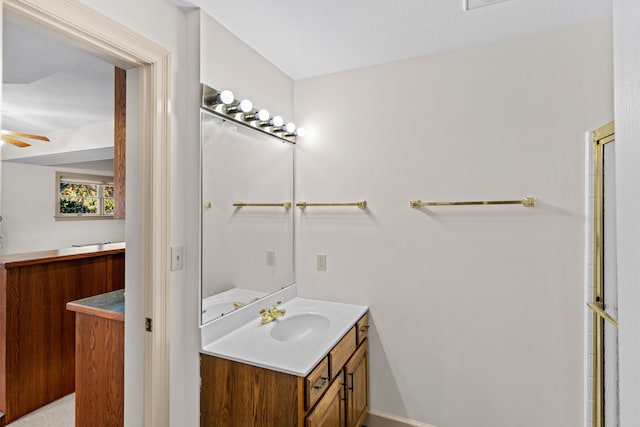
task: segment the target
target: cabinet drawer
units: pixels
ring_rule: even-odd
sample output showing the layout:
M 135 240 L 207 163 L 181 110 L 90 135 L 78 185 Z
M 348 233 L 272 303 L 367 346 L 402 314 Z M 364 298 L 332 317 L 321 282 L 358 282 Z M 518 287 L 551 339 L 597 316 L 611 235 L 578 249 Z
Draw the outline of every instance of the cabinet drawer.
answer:
M 356 326 L 357 330 L 357 343 L 358 345 L 367 337 L 368 333 L 369 326 L 368 317 L 368 313 L 366 313 L 366 314 L 362 316 L 360 320 L 358 321 Z
M 356 348 L 356 329 L 354 325 L 330 352 L 330 356 L 331 378 L 335 378 L 342 369 L 344 365 L 349 359 L 355 350 Z
M 309 410 L 328 387 L 330 382 L 328 357 L 325 357 L 305 379 L 305 409 Z
M 340 376 L 333 381 L 326 394 L 320 400 L 315 408 L 307 416 L 305 422 L 305 427 L 332 427 L 345 426 L 346 418 L 343 373 L 340 373 Z

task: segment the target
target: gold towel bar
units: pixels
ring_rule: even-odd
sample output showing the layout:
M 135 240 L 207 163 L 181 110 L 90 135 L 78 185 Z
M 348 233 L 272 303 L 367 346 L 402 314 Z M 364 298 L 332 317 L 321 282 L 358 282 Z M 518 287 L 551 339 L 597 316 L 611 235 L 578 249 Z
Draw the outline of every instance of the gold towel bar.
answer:
M 287 209 L 291 208 L 292 204 L 291 202 L 275 203 L 244 203 L 239 201 L 235 203 L 234 202 L 233 206 L 238 208 L 247 207 L 283 207 Z
M 618 321 L 610 315 L 603 310 L 598 304 L 591 302 L 587 302 L 587 306 L 594 311 L 595 314 L 611 323 L 615 328 L 619 327 Z
M 535 207 L 535 197 L 526 197 L 519 200 L 493 201 L 474 201 L 452 202 L 425 202 L 418 200 L 410 200 L 410 206 L 413 208 L 417 208 L 427 206 L 448 206 L 471 205 L 498 205 L 515 204 L 519 204 L 525 207 Z
M 367 207 L 367 202 L 365 200 L 351 203 L 308 203 L 304 201 L 300 201 L 295 205 L 301 209 L 305 209 L 306 207 L 313 206 L 356 206 L 361 209 L 365 209 Z

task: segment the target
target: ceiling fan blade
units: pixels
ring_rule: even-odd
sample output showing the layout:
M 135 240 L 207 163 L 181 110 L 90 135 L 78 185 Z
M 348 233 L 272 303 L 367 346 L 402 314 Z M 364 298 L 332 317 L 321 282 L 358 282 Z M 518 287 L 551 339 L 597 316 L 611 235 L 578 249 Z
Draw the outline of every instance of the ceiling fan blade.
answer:
M 49 142 L 51 140 L 45 136 L 30 134 L 12 131 L 2 130 L 3 133 L 6 134 L 24 138 L 35 139 L 37 140 Z
M 25 142 L 7 135 L 0 135 L 0 138 L 5 141 L 18 147 L 22 148 L 30 146 L 31 144 Z

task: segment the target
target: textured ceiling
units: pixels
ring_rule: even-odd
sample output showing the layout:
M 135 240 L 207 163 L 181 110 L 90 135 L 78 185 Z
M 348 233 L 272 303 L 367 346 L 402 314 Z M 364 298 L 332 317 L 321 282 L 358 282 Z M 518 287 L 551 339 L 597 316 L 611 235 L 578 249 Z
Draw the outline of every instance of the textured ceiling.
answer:
M 429 54 L 462 47 L 480 44 L 611 18 L 611 0 L 471 0 L 471 5 L 479 7 L 464 12 L 465 0 L 246 0 L 240 1 L 218 0 L 171 0 L 182 7 L 200 7 L 245 42 L 294 79 L 299 79 Z
M 3 23 L 3 82 L 2 105 L 2 128 L 17 131 L 42 134 L 52 130 L 70 129 L 113 120 L 113 82 L 114 66 L 98 59 L 89 53 L 73 46 L 69 42 L 10 13 L 5 12 Z

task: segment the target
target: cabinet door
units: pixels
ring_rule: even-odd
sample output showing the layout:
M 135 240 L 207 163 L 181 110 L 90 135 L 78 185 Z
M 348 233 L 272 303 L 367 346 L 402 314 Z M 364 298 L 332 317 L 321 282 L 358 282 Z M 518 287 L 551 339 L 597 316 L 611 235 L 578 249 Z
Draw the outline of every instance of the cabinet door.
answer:
M 366 419 L 369 408 L 368 367 L 368 341 L 366 338 L 349 361 L 345 367 L 346 378 L 345 379 L 347 387 L 346 391 L 347 423 L 347 427 L 358 427 L 362 426 Z
M 345 411 L 344 390 L 344 386 L 342 374 L 340 374 L 333 382 L 330 387 L 311 413 L 306 417 L 306 427 L 343 427 L 345 424 Z

